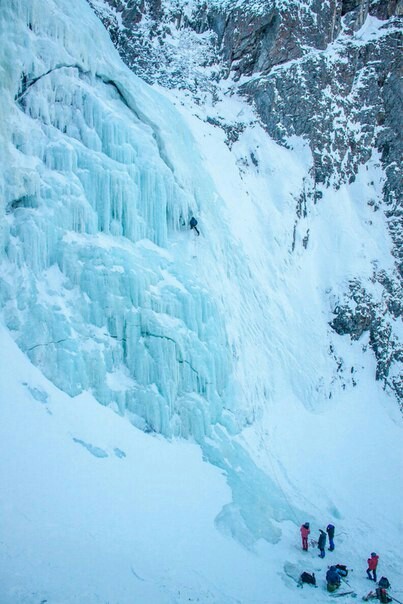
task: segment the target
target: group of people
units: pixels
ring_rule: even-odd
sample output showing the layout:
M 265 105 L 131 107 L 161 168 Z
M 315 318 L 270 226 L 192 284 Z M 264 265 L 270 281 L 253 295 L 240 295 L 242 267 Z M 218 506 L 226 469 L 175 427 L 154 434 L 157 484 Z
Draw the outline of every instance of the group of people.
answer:
M 334 538 L 335 528 L 333 524 L 327 524 L 326 532 L 319 528 L 318 548 L 320 552 L 318 557 L 325 558 L 325 552 L 327 536 L 329 539 L 329 551 L 334 551 Z M 302 541 L 302 547 L 304 551 L 308 551 L 308 537 L 310 533 L 310 526 L 309 522 L 305 522 L 301 527 L 300 530 Z
M 341 564 L 337 564 L 329 567 L 326 574 L 327 592 L 335 592 L 340 586 L 342 581 L 348 574 L 348 570 L 346 566 Z M 333 524 L 328 524 L 325 531 L 319 528 L 319 537 L 317 543 L 320 558 L 324 558 L 327 538 L 329 539 L 328 551 L 334 551 L 335 547 L 334 543 L 335 527 Z M 378 587 L 362 598 L 366 601 L 376 599 L 382 603 L 392 602 L 392 598 L 388 595 L 387 589 L 391 586 L 387 578 L 382 577 L 378 584 Z M 379 556 L 373 551 L 368 559 L 367 577 L 372 581 L 377 582 L 377 569 Z M 305 522 L 300 528 L 303 551 L 308 551 L 309 544 L 308 539 L 310 532 L 310 526 L 309 522 Z M 314 573 L 310 574 L 305 572 L 300 577 L 300 581 L 316 585 L 316 579 Z

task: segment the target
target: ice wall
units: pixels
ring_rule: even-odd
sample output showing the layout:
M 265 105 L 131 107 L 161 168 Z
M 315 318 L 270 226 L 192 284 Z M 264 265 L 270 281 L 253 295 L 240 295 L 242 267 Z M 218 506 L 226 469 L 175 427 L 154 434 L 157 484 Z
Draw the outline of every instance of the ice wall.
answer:
M 253 418 L 255 404 L 267 387 L 268 371 L 259 383 L 252 377 L 250 389 L 236 377 L 241 339 L 232 326 L 241 325 L 251 281 L 244 254 L 223 227 L 220 199 L 204 169 L 194 143 L 180 117 L 171 105 L 124 68 L 108 37 L 84 0 L 48 0 L 45 7 L 41 0 L 9 0 L 0 5 L 1 64 L 0 91 L 2 107 L 1 130 L 2 168 L 0 179 L 2 224 L 1 241 L 0 298 L 4 322 L 23 351 L 56 385 L 72 396 L 89 389 L 103 405 L 112 405 L 140 428 L 170 436 L 192 437 L 203 444 L 206 456 L 226 471 L 238 498 L 234 508 L 224 512 L 219 524 L 233 525 L 246 545 L 262 534 L 255 521 L 263 515 L 266 537 L 276 539 L 279 533 L 270 526 L 270 517 L 284 518 L 282 504 L 263 507 L 259 504 L 261 494 L 253 493 L 253 476 L 259 474 L 259 484 L 276 499 L 275 488 L 241 448 L 228 438 Z M 258 313 L 253 311 L 243 329 L 263 342 Z M 187 224 L 194 213 L 200 220 L 201 235 L 198 239 Z M 243 479 L 233 470 L 243 464 Z M 248 482 L 247 495 L 241 486 L 244 479 Z M 227 296 L 233 301 L 229 318 Z M 252 311 L 261 303 L 247 302 Z
M 2 10 L 3 34 L 8 33 L 3 67 L 9 105 L 4 144 L 12 157 L 4 177 L 6 228 L 3 238 L 4 254 L 10 270 L 3 273 L 1 292 L 9 328 L 14 331 L 20 346 L 49 378 L 71 395 L 90 388 L 103 404 L 115 403 L 122 412 L 127 408 L 144 427 L 164 433 L 202 436 L 219 417 L 230 370 L 225 332 L 219 310 L 191 273 L 188 218 L 198 211 L 200 199 L 212 197 L 208 180 L 194 170 L 198 163 L 193 146 L 177 115 L 145 86 L 122 68 L 106 35 L 85 3 L 50 3 L 45 15 L 40 2 L 11 2 Z M 177 254 L 166 249 L 175 246 L 183 249 Z
M 309 187 L 310 156 L 302 141 L 289 141 L 294 150 L 277 147 L 257 125 L 247 127 L 230 153 L 208 112 L 214 108 L 191 108 L 188 120 L 199 137 L 196 144 L 174 106 L 125 69 L 103 28 L 84 0 L 46 0 L 46 9 L 40 0 L 4 0 L 0 6 L 0 292 L 1 316 L 19 346 L 54 384 L 71 395 L 90 390 L 100 403 L 111 406 L 144 431 L 196 439 L 202 447 L 205 458 L 224 470 L 234 498 L 217 517 L 217 526 L 250 548 L 261 537 L 273 542 L 281 535 L 277 521 L 288 519 L 297 524 L 308 519 L 312 504 L 293 492 L 282 459 L 274 459 L 273 443 L 284 441 L 284 451 L 293 449 L 293 423 L 303 416 L 308 442 L 316 441 L 309 419 L 322 414 L 334 403 L 330 396 L 362 379 L 373 385 L 370 362 L 362 355 L 361 344 L 333 340 L 328 326 L 334 304 L 351 276 L 359 274 L 371 279 L 373 262 L 390 262 L 386 226 L 368 203 L 382 195 L 382 173 L 375 159 L 359 172 L 356 183 L 336 191 L 324 191 L 322 202 L 294 214 Z M 188 229 L 192 213 L 199 219 L 200 238 Z M 242 118 L 243 106 L 234 107 L 234 123 Z M 300 450 L 301 475 L 305 476 L 304 451 Z M 227 105 L 215 109 L 219 115 L 231 108 Z M 273 416 L 283 428 L 278 435 Z M 338 509 L 331 500 L 327 510 Z
M 328 353 L 326 305 L 322 290 L 345 277 L 345 256 L 359 257 L 350 244 L 357 234 L 347 235 L 343 262 L 328 276 L 328 261 L 340 252 L 322 225 L 338 219 L 344 229 L 340 203 L 356 216 L 347 191 L 329 203 L 329 216 L 319 221 L 317 209 L 312 207 L 311 237 L 321 251 L 310 248 L 305 255 L 305 220 L 295 229 L 296 251 L 290 256 L 296 204 L 311 166 L 305 147 L 294 141 L 295 152 L 277 147 L 260 128 L 244 132 L 231 154 L 223 141 L 219 158 L 216 145 L 208 146 L 204 129 L 197 146 L 182 118 L 172 105 L 125 68 L 100 23 L 84 0 L 48 0 L 45 5 L 39 0 L 9 0 L 0 6 L 0 148 L 1 152 L 0 295 L 2 318 L 22 350 L 58 387 L 73 396 L 89 389 L 102 404 L 111 406 L 143 430 L 198 440 L 207 459 L 224 470 L 234 497 L 217 519 L 217 525 L 249 547 L 260 537 L 276 541 L 280 533 L 273 520 L 291 519 L 296 523 L 308 518 L 288 502 L 275 479 L 254 461 L 270 447 L 265 430 L 247 441 L 244 428 L 263 416 L 271 404 L 295 399 L 313 411 L 328 400 L 333 368 Z M 200 238 L 188 228 L 193 213 L 199 220 Z M 246 170 L 252 152 L 259 169 Z M 207 157 L 199 154 L 203 139 Z

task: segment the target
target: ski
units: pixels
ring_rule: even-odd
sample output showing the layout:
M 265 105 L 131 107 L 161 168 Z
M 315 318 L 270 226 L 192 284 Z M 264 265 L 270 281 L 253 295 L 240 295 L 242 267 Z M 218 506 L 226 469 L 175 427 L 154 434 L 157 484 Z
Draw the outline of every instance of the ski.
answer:
M 329 593 L 330 597 L 336 598 L 341 597 L 348 595 L 352 595 L 354 597 L 358 596 L 357 595 L 356 592 L 352 591 L 348 591 L 346 592 L 337 593 L 333 594 L 330 594 Z

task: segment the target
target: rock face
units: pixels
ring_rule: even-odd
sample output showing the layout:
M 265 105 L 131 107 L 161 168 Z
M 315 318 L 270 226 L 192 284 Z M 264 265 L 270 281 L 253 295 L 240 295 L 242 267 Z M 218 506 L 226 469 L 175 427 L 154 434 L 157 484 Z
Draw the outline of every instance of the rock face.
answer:
M 211 14 L 209 18 L 212 28 L 217 34 L 224 61 L 235 75 L 239 77 L 256 73 L 266 74 L 275 66 L 300 57 L 304 54 L 304 47 L 323 49 L 333 40 L 339 20 L 338 7 L 333 3 L 326 3 L 325 7 L 320 8 L 320 3 L 311 2 L 310 10 L 281 10 L 276 2 L 260 3 L 260 14 L 255 15 L 256 8 L 253 3 L 245 3 L 234 8 L 226 18 L 224 31 L 220 31 L 220 23 L 223 17 L 219 12 Z
M 373 280 L 383 284 L 385 293 L 383 303 L 375 303 L 358 279 L 349 283 L 349 293 L 344 304 L 334 309 L 335 317 L 330 326 L 340 335 L 349 335 L 354 340 L 358 340 L 365 332 L 369 332 L 369 344 L 374 351 L 377 362 L 376 379 L 380 380 L 395 392 L 399 401 L 403 401 L 403 382 L 401 374 L 393 375 L 392 369 L 395 363 L 399 366 L 403 360 L 403 349 L 397 338 L 393 335 L 390 317 L 398 318 L 402 316 L 402 290 L 384 272 L 374 275 Z
M 135 0 L 129 3 L 122 0 L 104 0 L 103 4 L 88 0 L 109 30 L 112 40 L 126 63 L 148 82 L 190 90 L 196 97 L 203 92 L 215 95 L 223 80 L 230 81 L 233 89 L 242 94 L 255 108 L 261 122 L 274 139 L 286 146 L 294 135 L 308 140 L 314 160 L 304 205 L 320 203 L 323 188 L 354 181 L 358 169 L 377 154 L 385 172 L 382 204 L 374 201 L 373 210 L 385 212 L 391 236 L 396 269 L 387 274 L 374 270 L 373 279 L 382 287 L 383 306 L 372 300 L 359 276 L 352 281 L 343 301 L 335 307 L 331 328 L 356 340 L 365 332 L 369 332 L 369 342 L 377 359 L 377 377 L 395 392 L 403 404 L 403 381 L 395 369 L 403 359 L 402 345 L 391 334 L 391 322 L 402 319 L 403 232 L 402 185 L 399 165 L 402 149 L 401 55 L 403 0 L 308 0 L 302 4 L 296 0 L 175 0 Z

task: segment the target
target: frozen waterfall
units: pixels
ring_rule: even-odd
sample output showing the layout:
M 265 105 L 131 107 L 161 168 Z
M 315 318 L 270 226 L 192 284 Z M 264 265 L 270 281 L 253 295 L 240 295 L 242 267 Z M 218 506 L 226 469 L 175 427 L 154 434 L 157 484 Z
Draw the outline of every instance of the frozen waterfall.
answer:
M 295 204 L 309 186 L 311 155 L 303 141 L 293 141 L 294 150 L 278 147 L 253 121 L 231 156 L 225 144 L 218 162 L 213 145 L 205 157 L 180 112 L 163 96 L 132 74 L 122 63 L 107 34 L 85 0 L 47 0 L 46 9 L 40 0 L 3 0 L 0 10 L 0 58 L 1 116 L 0 145 L 5 168 L 0 175 L 2 223 L 0 234 L 0 300 L 3 321 L 18 345 L 49 380 L 72 397 L 88 391 L 144 431 L 197 440 L 208 460 L 224 470 L 234 498 L 217 518 L 217 524 L 248 547 L 261 537 L 273 542 L 281 535 L 275 521 L 307 519 L 285 497 L 282 488 L 263 462 L 258 468 L 259 451 L 270 447 L 268 432 L 258 427 L 260 449 L 249 443 L 247 428 L 266 415 L 271 404 L 280 415 L 282 402 L 320 413 L 327 407 L 333 391 L 346 387 L 336 374 L 337 350 L 329 335 L 332 287 L 351 273 L 372 274 L 371 258 L 387 258 L 382 247 L 387 226 L 364 205 L 356 210 L 353 186 L 364 198 L 372 199 L 374 177 L 381 192 L 382 181 L 376 166 L 370 178 L 363 170 L 354 185 L 326 193 L 321 216 L 312 206 L 309 228 L 305 215 L 295 225 Z M 361 350 L 341 343 L 342 353 L 365 376 Z M 192 214 L 199 218 L 200 238 L 188 226 Z M 252 150 L 261 172 L 247 169 Z M 359 240 L 370 241 L 375 228 L 383 235 L 362 247 Z M 305 253 L 309 231 L 315 244 Z M 340 258 L 329 271 L 329 258 Z
M 107 36 L 84 2 L 82 8 L 84 37 L 74 22 L 62 21 L 55 7 L 44 16 L 39 3 L 10 3 L 5 18 L 15 26 L 6 54 L 17 53 L 19 73 L 14 69 L 15 62 L 2 66 L 7 74 L 7 96 L 16 98 L 7 132 L 13 160 L 4 182 L 7 229 L 3 236 L 5 256 L 13 268 L 2 284 L 2 302 L 6 307 L 7 325 L 17 333 L 17 342 L 57 385 L 72 395 L 90 388 L 103 404 L 115 403 L 122 413 L 127 409 L 142 426 L 168 435 L 181 434 L 201 438 L 221 416 L 231 367 L 222 312 L 193 272 L 191 235 L 188 224 L 192 212 L 199 213 L 202 200 L 211 200 L 214 193 L 178 113 L 120 65 Z M 30 276 L 28 283 L 20 277 L 25 270 Z M 115 61 L 108 65 L 109 54 Z
M 87 389 L 104 405 L 111 405 L 121 414 L 127 414 L 137 427 L 169 436 L 191 437 L 203 444 L 207 457 L 231 474 L 233 465 L 243 464 L 245 481 L 250 482 L 247 499 L 239 487 L 237 506 L 261 507 L 253 522 L 261 515 L 284 518 L 281 504 L 270 505 L 270 514 L 255 498 L 252 483 L 259 471 L 239 445 L 230 444 L 228 434 L 235 434 L 254 416 L 256 400 L 264 398 L 269 372 L 257 384 L 254 376 L 247 391 L 236 381 L 239 335 L 230 327 L 228 296 L 236 324 L 241 324 L 246 305 L 249 309 L 245 331 L 264 346 L 260 325 L 262 300 L 247 298 L 251 279 L 244 252 L 223 226 L 221 199 L 201 162 L 199 153 L 185 123 L 170 103 L 129 72 L 121 62 L 108 37 L 84 0 L 48 2 L 45 12 L 41 1 L 4 2 L 1 12 L 2 46 L 2 98 L 8 119 L 1 131 L 1 147 L 6 150 L 7 162 L 1 185 L 4 195 L 0 294 L 4 320 L 20 347 L 48 378 L 72 397 Z M 200 219 L 201 235 L 198 239 L 189 228 L 189 219 L 194 213 Z M 261 473 L 257 481 L 277 499 L 269 478 Z M 261 528 L 249 526 L 256 536 L 261 536 Z M 266 537 L 276 538 L 277 532 L 268 530 Z M 235 492 L 240 479 L 232 476 Z M 213 437 L 213 444 L 205 444 L 205 437 Z M 238 516 L 235 522 L 249 523 Z

